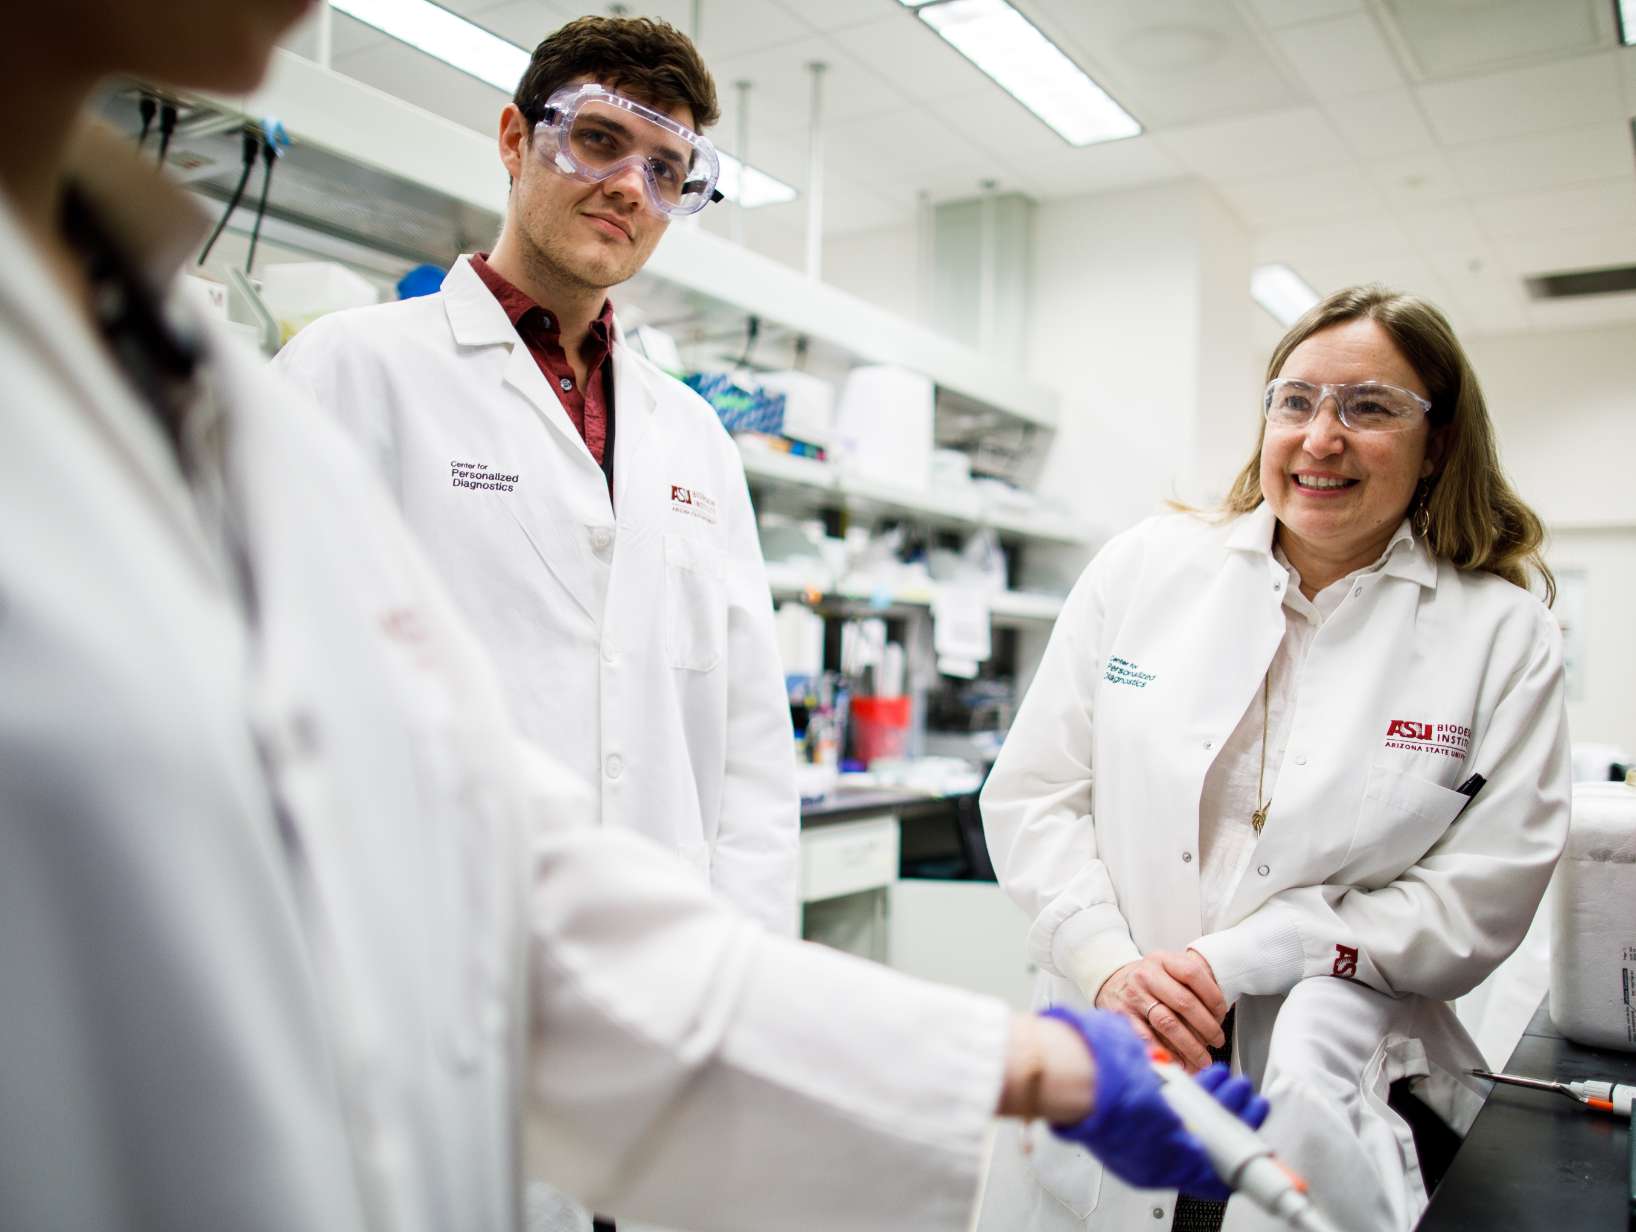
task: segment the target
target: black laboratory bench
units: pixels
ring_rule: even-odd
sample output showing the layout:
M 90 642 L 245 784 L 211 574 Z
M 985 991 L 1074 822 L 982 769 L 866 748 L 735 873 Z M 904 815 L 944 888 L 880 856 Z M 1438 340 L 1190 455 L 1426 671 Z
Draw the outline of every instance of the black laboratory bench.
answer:
M 845 787 L 832 792 L 824 800 L 801 807 L 801 825 L 804 830 L 839 822 L 886 815 L 897 817 L 901 830 L 901 877 L 965 880 L 996 880 L 983 838 L 976 791 L 940 796 L 904 789 Z
M 1586 1108 L 1558 1094 L 1496 1084 L 1418 1224 L 1419 1232 L 1488 1232 L 1537 1229 L 1552 1232 L 1623 1232 L 1635 1226 L 1630 1213 L 1630 1121 Z M 1561 1037 L 1542 1003 L 1503 1071 L 1538 1078 L 1636 1083 L 1636 1053 L 1587 1048 Z

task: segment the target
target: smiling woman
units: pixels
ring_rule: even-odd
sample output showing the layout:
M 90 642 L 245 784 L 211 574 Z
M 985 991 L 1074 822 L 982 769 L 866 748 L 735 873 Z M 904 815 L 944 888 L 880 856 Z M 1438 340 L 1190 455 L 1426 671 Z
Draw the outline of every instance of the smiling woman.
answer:
M 1463 570 L 1488 571 L 1526 588 L 1532 570 L 1550 601 L 1556 585 L 1540 551 L 1544 531 L 1537 516 L 1514 492 L 1500 467 L 1493 429 L 1476 375 L 1445 317 L 1427 301 L 1378 286 L 1359 286 L 1334 293 L 1307 313 L 1276 347 L 1268 364 L 1262 438 L 1225 499 L 1228 514 L 1249 513 L 1265 499 L 1278 518 L 1278 544 L 1298 567 L 1307 593 L 1376 558 L 1405 517 L 1435 556 Z M 1303 405 L 1290 397 L 1290 382 L 1329 382 Z
M 1479 984 L 1522 938 L 1566 836 L 1568 767 L 1559 631 L 1528 583 L 1554 590 L 1539 554 L 1541 524 L 1504 479 L 1477 379 L 1443 316 L 1425 301 L 1371 285 L 1333 294 L 1299 321 L 1272 354 L 1256 450 L 1238 475 L 1219 518 L 1188 511 L 1150 520 L 1111 540 L 1086 570 L 1066 606 L 981 799 L 985 829 L 1000 881 L 1035 922 L 1029 938 L 1042 1002 L 1110 1008 L 1194 1066 L 1227 1055 L 1274 1100 L 1265 1135 L 1326 1205 L 1359 1232 L 1407 1232 L 1427 1202 L 1421 1169 L 1401 1151 L 1411 1130 L 1387 1098 L 1397 1080 L 1411 1081 L 1453 1133 L 1463 1133 L 1481 1096 L 1464 1071 L 1482 1060 L 1445 1002 Z M 1143 1226 L 1217 1228 L 1223 1212 L 1137 1192 L 1104 1175 L 1092 1158 L 1042 1142 L 1031 1154 L 997 1149 L 980 1227 L 998 1232 L 1075 1232 Z

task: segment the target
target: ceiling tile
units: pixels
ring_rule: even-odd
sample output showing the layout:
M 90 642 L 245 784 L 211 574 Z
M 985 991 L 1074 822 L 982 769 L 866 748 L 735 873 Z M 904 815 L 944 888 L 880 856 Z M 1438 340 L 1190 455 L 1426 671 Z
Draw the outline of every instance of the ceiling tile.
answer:
M 834 31 L 857 25 L 877 21 L 885 10 L 902 7 L 894 0 L 825 0 L 821 3 L 811 3 L 807 0 L 777 0 L 783 7 L 815 29 L 826 31 Z
M 1373 216 L 1342 221 L 1273 228 L 1260 233 L 1254 239 L 1253 253 L 1257 263 L 1282 261 L 1297 268 L 1321 265 L 1339 252 L 1359 257 L 1401 256 L 1411 250 L 1409 234 L 1390 214 L 1382 213 Z
M 1323 111 L 1357 156 L 1370 162 L 1400 155 L 1425 153 L 1435 149 L 1436 142 L 1413 95 L 1406 88 L 1345 97 L 1320 97 Z
M 1427 254 L 1470 253 L 1477 254 L 1489 251 L 1484 234 L 1479 228 L 1470 206 L 1462 202 L 1429 208 L 1399 211 L 1399 217 L 1403 227 L 1419 252 Z
M 1363 5 L 1361 0 L 1250 0 L 1251 7 L 1268 26 L 1277 27 L 1293 25 L 1322 18 L 1361 11 Z
M 1364 173 L 1376 183 L 1394 208 L 1405 210 L 1415 210 L 1462 198 L 1464 194 L 1463 183 L 1450 166 L 1447 158 L 1441 152 L 1398 158 L 1368 165 Z
M 1609 122 L 1546 134 L 1538 134 L 1460 147 L 1451 151 L 1449 158 L 1467 191 L 1473 194 L 1512 193 L 1520 189 L 1555 187 L 1630 175 L 1632 163 L 1631 134 L 1627 122 Z
M 1040 19 L 1042 28 L 1149 130 L 1289 107 L 1306 101 L 1300 82 L 1290 78 L 1261 37 L 1236 6 L 1215 0 L 1167 0 L 1163 3 L 1085 3 L 1081 0 L 1034 0 L 1029 12 Z
M 488 0 L 485 4 L 467 6 L 473 11 L 465 13 L 473 22 L 531 52 L 539 42 L 577 15 L 577 7 L 570 4 L 545 3 L 539 0 Z
M 1281 173 L 1294 166 L 1311 169 L 1329 168 L 1352 161 L 1351 156 L 1334 129 L 1317 109 L 1309 107 L 1169 130 L 1156 135 L 1162 146 L 1193 171 L 1209 178 L 1232 179 L 1260 173 Z
M 1535 330 L 1542 332 L 1587 329 L 1605 325 L 1636 321 L 1636 294 L 1625 293 L 1579 297 L 1547 301 L 1529 301 L 1526 310 L 1529 321 Z
M 1415 64 L 1425 77 L 1436 78 L 1475 73 L 1546 57 L 1556 57 L 1593 50 L 1604 43 L 1603 24 L 1609 14 L 1604 0 L 1380 0 L 1385 15 L 1394 23 Z
M 1621 228 L 1613 230 L 1563 230 L 1541 234 L 1508 236 L 1493 241 L 1509 270 L 1520 276 L 1631 265 L 1636 265 L 1636 232 Z
M 1476 78 L 1434 83 L 1416 89 L 1434 131 L 1445 143 L 1461 144 L 1623 118 L 1624 102 L 1614 53 L 1608 52 Z
M 1624 90 L 1627 114 L 1636 116 L 1636 47 L 1623 47 L 1615 53 L 1619 61 Z
M 895 83 L 905 96 L 919 102 L 977 95 L 989 90 L 993 99 L 1007 98 L 1001 89 L 908 10 L 900 9 L 872 22 L 831 32 L 830 40 L 842 50 Z M 887 9 L 884 0 L 876 7 Z
M 1018 188 L 1040 200 L 1119 190 L 1182 178 L 1186 170 L 1148 136 L 1082 148 L 1066 150 L 1055 156 L 1028 159 L 1018 169 Z
M 1395 53 L 1389 48 L 1373 20 L 1364 12 L 1322 21 L 1310 22 L 1278 30 L 1274 38 L 1315 97 L 1322 98 L 1374 93 L 1403 85 L 1404 79 Z
M 1532 234 L 1569 228 L 1596 230 L 1629 229 L 1636 233 L 1636 176 L 1578 187 L 1501 195 L 1478 199 L 1473 204 L 1476 216 L 1487 234 L 1494 237 Z
M 709 58 L 714 76 L 724 90 L 730 90 L 733 82 L 741 79 L 753 82 L 755 107 L 765 102 L 805 121 L 810 114 L 812 78 L 807 66 L 815 61 L 828 65 L 823 77 L 822 108 L 827 124 L 903 108 L 909 101 L 891 81 L 840 49 L 832 39 L 811 35 L 749 53 Z
M 1213 185 L 1245 223 L 1254 229 L 1269 229 L 1377 216 L 1386 209 L 1384 195 L 1353 168 L 1309 172 L 1288 183 L 1263 177 L 1213 181 Z

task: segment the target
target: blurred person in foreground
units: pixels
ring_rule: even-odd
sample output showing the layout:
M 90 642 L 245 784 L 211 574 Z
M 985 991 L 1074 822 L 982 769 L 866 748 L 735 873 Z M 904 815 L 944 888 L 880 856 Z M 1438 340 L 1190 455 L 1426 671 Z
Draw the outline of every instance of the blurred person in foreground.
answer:
M 367 466 L 324 419 L 167 291 L 206 229 L 197 207 L 81 114 L 101 79 L 116 74 L 232 95 L 254 88 L 280 35 L 306 7 L 291 0 L 69 0 L 8 10 L 0 36 L 0 95 L 11 118 L 0 153 L 0 827 L 0 1228 L 461 1229 L 518 1228 L 522 1176 L 541 1173 L 610 1210 L 708 1229 L 962 1228 L 992 1115 L 1043 1116 L 1143 1183 L 1218 1188 L 1198 1147 L 1167 1111 L 1136 1035 L 1112 1015 L 1015 1016 L 993 1000 L 920 983 L 839 954 L 777 938 L 713 900 L 672 854 L 634 835 L 585 826 L 583 787 L 514 734 L 494 674 Z M 1218 1069 L 1207 1084 L 1253 1124 L 1266 1106 Z

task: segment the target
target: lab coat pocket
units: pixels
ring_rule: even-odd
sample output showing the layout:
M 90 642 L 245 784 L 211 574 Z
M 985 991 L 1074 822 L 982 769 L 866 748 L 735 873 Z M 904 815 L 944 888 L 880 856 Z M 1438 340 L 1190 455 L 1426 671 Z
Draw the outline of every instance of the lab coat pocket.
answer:
M 1105 1168 L 1085 1148 L 1061 1139 L 1044 1127 L 1034 1127 L 1032 1148 L 1025 1160 L 1027 1169 L 1044 1189 L 1078 1219 L 1086 1219 L 1098 1206 Z
M 1465 795 L 1427 779 L 1378 764 L 1369 772 L 1350 850 L 1344 863 L 1351 880 L 1370 889 L 1389 884 L 1416 862 L 1443 836 L 1468 801 Z
M 666 645 L 671 666 L 698 672 L 712 671 L 720 662 L 725 649 L 727 620 L 723 554 L 720 549 L 693 536 L 675 532 L 665 534 L 665 595 Z

